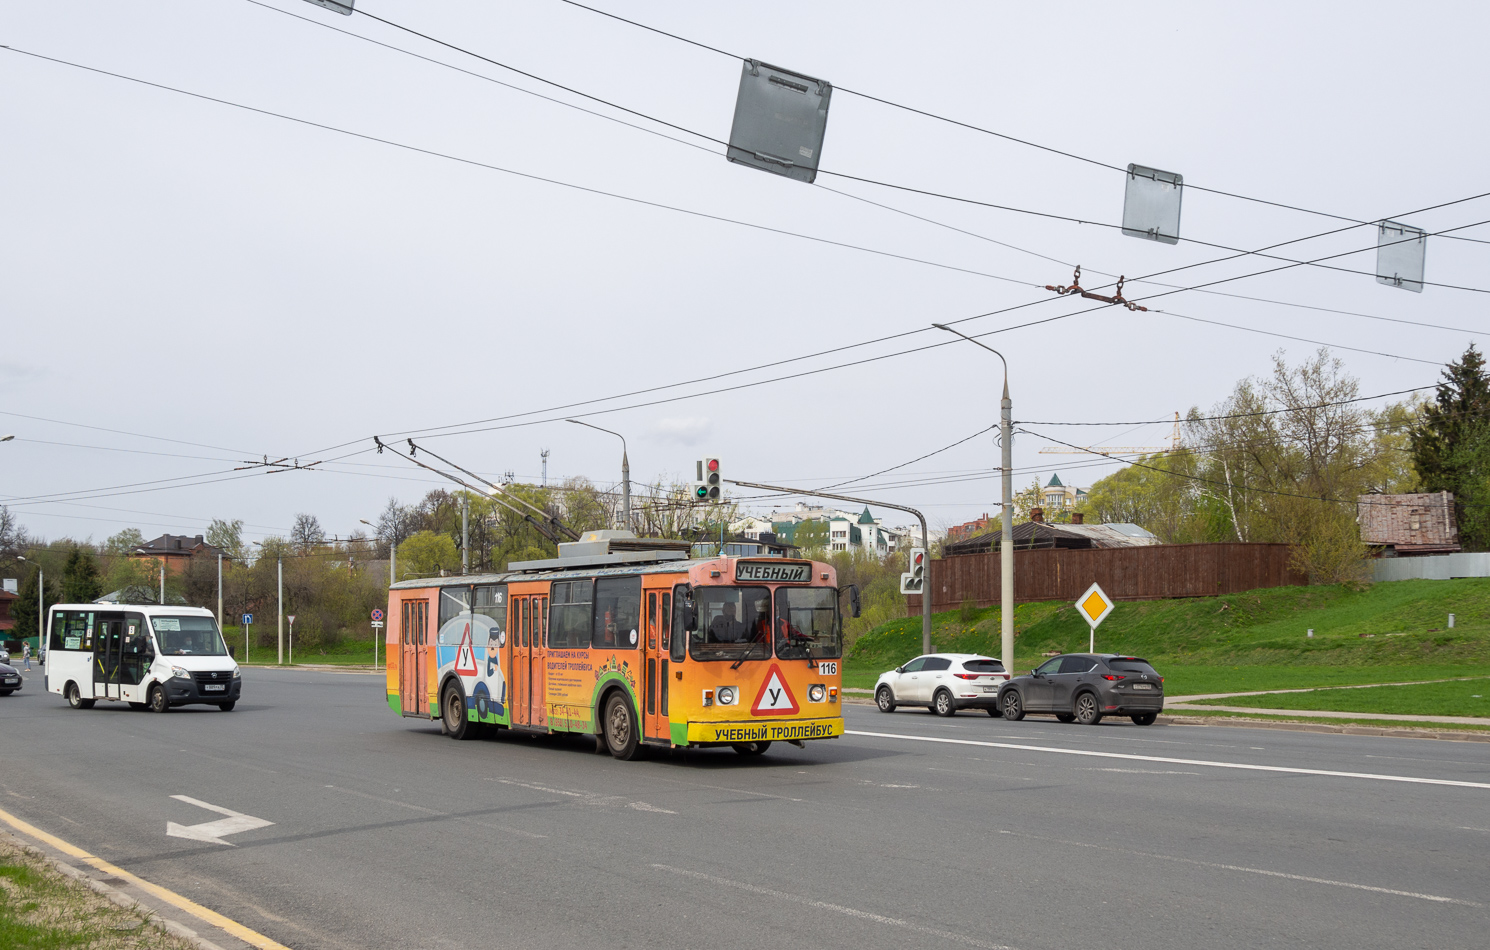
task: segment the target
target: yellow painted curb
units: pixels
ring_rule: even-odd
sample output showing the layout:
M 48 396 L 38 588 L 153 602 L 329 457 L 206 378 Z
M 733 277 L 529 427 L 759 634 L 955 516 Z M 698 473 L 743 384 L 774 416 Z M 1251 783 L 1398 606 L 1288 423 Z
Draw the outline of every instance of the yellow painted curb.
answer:
M 291 949 L 247 927 L 168 889 L 144 880 L 53 835 L 39 829 L 0 808 L 0 818 L 17 830 L 99 870 L 123 880 L 261 950 L 289 950 Z

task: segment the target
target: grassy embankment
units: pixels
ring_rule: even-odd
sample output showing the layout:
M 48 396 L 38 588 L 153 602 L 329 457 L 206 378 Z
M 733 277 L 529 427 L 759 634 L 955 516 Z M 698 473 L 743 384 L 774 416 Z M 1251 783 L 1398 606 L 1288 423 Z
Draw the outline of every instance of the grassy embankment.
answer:
M 323 649 L 319 647 L 308 647 L 297 640 L 294 649 L 295 664 L 366 666 L 371 667 L 373 660 L 373 641 L 369 639 L 345 641 Z M 266 647 L 252 646 L 246 662 L 252 664 L 274 664 L 278 662 L 278 648 L 274 644 Z M 243 654 L 244 648 L 243 632 L 240 627 L 228 626 L 223 629 L 226 642 L 232 648 L 239 663 L 245 662 Z M 377 647 L 379 667 L 386 665 L 385 646 L 380 640 Z M 253 632 L 256 636 L 262 632 L 259 625 L 255 623 Z M 288 632 L 286 638 L 288 662 Z
M 150 924 L 142 911 L 122 908 L 80 883 L 63 876 L 37 856 L 0 839 L 0 947 L 33 950 L 63 950 L 67 948 L 86 948 L 90 950 L 195 950 L 195 944 L 167 934 Z
M 1098 629 L 1096 647 L 1100 652 L 1124 652 L 1146 657 L 1165 675 L 1168 695 L 1350 685 L 1490 675 L 1490 579 L 1378 583 L 1361 592 L 1338 587 L 1291 587 L 1260 590 L 1219 597 L 1120 603 Z M 1016 609 L 1016 670 L 1027 671 L 1047 653 L 1086 650 L 1089 630 L 1070 603 L 1023 604 Z M 1381 690 L 1339 691 L 1314 698 L 1315 706 L 1299 707 L 1301 693 L 1278 697 L 1278 708 L 1340 708 L 1348 711 L 1395 712 L 1418 696 L 1438 714 L 1485 715 L 1487 711 L 1471 694 L 1490 695 L 1490 683 L 1484 688 L 1389 694 Z M 881 625 L 855 641 L 844 663 L 844 686 L 871 687 L 878 674 L 921 653 L 920 618 L 903 618 Z M 998 608 L 934 614 L 932 643 L 937 650 L 999 655 L 999 612 Z M 1334 697 L 1352 693 L 1344 702 L 1363 705 L 1333 706 Z M 1449 612 L 1456 613 L 1456 628 L 1446 629 Z

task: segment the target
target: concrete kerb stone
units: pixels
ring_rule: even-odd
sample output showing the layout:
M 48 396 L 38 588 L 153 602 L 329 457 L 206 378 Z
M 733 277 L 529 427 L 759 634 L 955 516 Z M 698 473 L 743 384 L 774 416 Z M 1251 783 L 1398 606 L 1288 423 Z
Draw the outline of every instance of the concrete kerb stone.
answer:
M 172 919 L 162 917 L 154 909 L 107 883 L 91 876 L 88 872 L 37 846 L 27 843 L 9 831 L 0 832 L 20 850 L 44 860 L 64 875 L 82 883 L 93 891 L 121 907 L 139 914 L 147 924 L 171 935 L 190 942 L 201 950 L 226 950 L 222 946 L 203 937 L 194 930 Z

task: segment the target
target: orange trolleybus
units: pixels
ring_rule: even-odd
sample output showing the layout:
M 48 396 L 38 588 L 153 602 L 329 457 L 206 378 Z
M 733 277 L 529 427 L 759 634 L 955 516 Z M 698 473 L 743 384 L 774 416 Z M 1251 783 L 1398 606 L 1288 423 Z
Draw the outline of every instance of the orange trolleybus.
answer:
M 508 573 L 403 581 L 389 591 L 387 694 L 390 709 L 406 717 L 440 720 L 444 734 L 465 740 L 488 728 L 594 734 L 617 759 L 632 759 L 642 747 L 730 747 L 747 756 L 763 753 L 775 741 L 802 742 L 842 736 L 840 657 L 842 653 L 840 598 L 834 568 L 821 562 L 773 557 L 690 558 L 677 542 L 650 542 L 620 531 L 601 531 L 559 546 L 559 558 L 509 564 Z M 848 589 L 849 600 L 857 614 L 857 590 Z M 647 550 L 649 542 L 673 550 Z

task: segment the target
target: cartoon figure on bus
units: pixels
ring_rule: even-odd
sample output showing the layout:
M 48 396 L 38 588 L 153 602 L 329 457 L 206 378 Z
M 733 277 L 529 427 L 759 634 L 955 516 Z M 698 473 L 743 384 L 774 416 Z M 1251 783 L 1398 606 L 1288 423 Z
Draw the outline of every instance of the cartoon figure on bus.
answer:
M 487 632 L 486 658 L 484 676 L 479 678 L 473 692 L 477 713 L 484 718 L 488 714 L 500 716 L 505 712 L 506 684 L 500 665 L 500 655 L 505 643 L 505 629 L 492 623 Z

